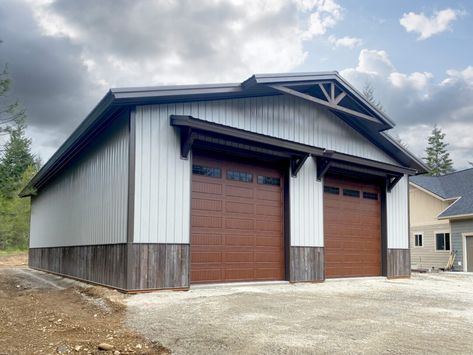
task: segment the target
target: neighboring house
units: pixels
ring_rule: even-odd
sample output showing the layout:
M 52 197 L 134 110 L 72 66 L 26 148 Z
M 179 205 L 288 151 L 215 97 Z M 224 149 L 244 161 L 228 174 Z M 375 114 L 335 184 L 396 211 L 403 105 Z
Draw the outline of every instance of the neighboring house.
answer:
M 32 196 L 29 266 L 130 291 L 147 289 L 186 288 L 195 283 L 274 280 L 318 282 L 330 277 L 369 276 L 405 277 L 410 275 L 408 213 L 408 176 L 426 171 L 425 165 L 384 132 L 394 126 L 393 122 L 375 108 L 335 72 L 321 73 L 254 75 L 242 83 L 121 89 L 112 89 L 31 181 L 22 194 Z
M 437 177 L 429 176 L 414 176 L 410 178 L 410 188 L 411 262 L 413 268 L 445 268 L 451 251 L 455 252 L 454 270 L 473 272 L 473 168 Z

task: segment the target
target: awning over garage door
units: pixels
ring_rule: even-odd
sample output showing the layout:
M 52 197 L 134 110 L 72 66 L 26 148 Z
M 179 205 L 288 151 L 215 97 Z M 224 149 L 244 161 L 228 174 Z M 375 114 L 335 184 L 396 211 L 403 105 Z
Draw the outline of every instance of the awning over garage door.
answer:
M 308 156 L 312 155 L 317 161 L 319 179 L 331 168 L 348 168 L 352 171 L 358 170 L 371 175 L 384 176 L 387 180 L 388 191 L 394 186 L 403 174 L 416 174 L 415 170 L 372 160 L 293 142 L 210 122 L 188 116 L 170 115 L 170 125 L 180 128 L 181 140 L 181 156 L 186 159 L 193 145 L 210 146 L 216 149 L 228 150 L 244 152 L 245 156 L 262 156 L 289 159 L 291 163 L 291 173 L 295 177 Z

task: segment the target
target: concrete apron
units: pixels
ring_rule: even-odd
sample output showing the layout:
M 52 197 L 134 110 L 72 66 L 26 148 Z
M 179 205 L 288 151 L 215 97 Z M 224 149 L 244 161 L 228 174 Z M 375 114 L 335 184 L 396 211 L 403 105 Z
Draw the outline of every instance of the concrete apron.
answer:
M 232 282 L 222 283 L 200 284 L 192 285 L 191 284 L 190 289 L 204 289 L 232 287 L 252 286 L 279 285 L 289 284 L 289 281 L 250 281 L 248 282 Z
M 189 289 L 205 289 L 220 288 L 239 287 L 264 286 L 277 285 L 294 284 L 287 281 L 259 281 L 237 282 L 215 283 L 205 284 L 201 284 L 191 285 Z M 359 281 L 382 280 L 384 281 L 388 279 L 384 276 L 373 276 L 371 277 L 355 277 L 333 278 L 325 279 L 324 282 L 334 282 Z M 297 285 L 297 282 L 293 283 Z

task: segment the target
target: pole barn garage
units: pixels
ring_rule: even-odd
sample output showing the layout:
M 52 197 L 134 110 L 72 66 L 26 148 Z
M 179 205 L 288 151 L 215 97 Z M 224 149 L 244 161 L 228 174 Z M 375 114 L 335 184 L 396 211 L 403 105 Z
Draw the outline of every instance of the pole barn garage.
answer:
M 30 182 L 21 195 L 32 197 L 29 267 L 129 291 L 160 289 L 185 289 L 198 283 L 274 280 L 319 282 L 326 278 L 381 275 L 392 278 L 410 276 L 408 201 L 408 176 L 425 172 L 425 165 L 384 132 L 394 127 L 393 122 L 369 103 L 336 72 L 256 75 L 239 84 L 169 86 L 110 90 L 95 108 Z

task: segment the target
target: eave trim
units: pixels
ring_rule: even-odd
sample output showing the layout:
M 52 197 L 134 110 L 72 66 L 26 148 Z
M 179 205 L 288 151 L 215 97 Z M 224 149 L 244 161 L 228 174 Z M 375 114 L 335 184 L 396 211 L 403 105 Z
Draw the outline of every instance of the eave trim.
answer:
M 306 145 L 286 140 L 244 130 L 224 125 L 206 121 L 192 116 L 184 115 L 170 115 L 170 125 L 177 127 L 184 127 L 192 129 L 190 130 L 207 131 L 229 137 L 234 137 L 261 144 L 264 144 L 285 149 L 301 154 L 309 154 L 316 157 L 328 158 L 332 160 L 372 168 L 387 173 L 396 174 L 408 174 L 412 175 L 416 173 L 415 169 L 397 166 L 364 158 L 354 156 L 323 148 Z

